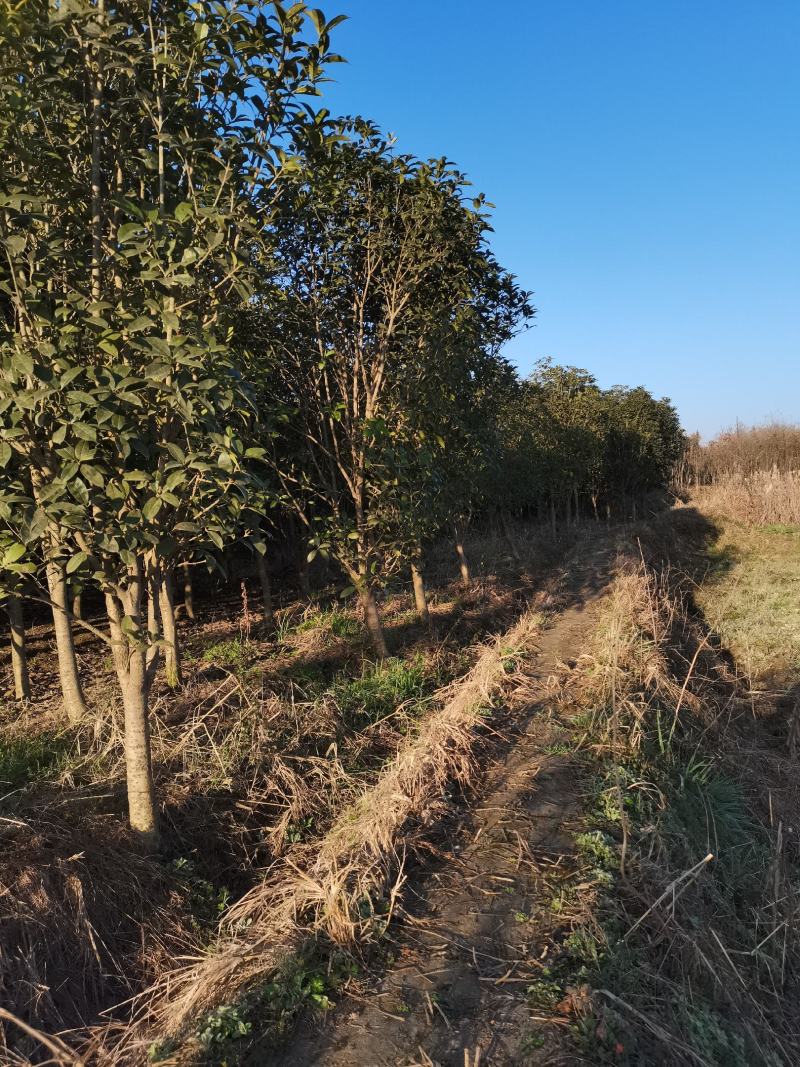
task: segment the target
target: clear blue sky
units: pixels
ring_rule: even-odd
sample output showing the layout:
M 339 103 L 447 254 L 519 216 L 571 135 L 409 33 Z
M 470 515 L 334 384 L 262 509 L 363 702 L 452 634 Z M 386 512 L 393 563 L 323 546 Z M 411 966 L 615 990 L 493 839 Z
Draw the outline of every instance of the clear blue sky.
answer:
M 590 369 L 602 384 L 640 384 L 675 401 L 685 427 L 709 435 L 737 419 L 754 423 L 770 417 L 800 418 L 800 0 L 511 0 L 505 4 L 467 0 L 325 0 L 325 15 L 348 14 L 332 41 L 349 62 L 332 70 L 337 83 L 325 87 L 325 104 L 338 114 L 362 114 L 397 135 L 400 148 L 421 156 L 448 155 L 496 205 L 494 247 L 500 261 L 534 292 L 538 325 L 509 345 L 508 354 L 525 373 L 542 355 Z

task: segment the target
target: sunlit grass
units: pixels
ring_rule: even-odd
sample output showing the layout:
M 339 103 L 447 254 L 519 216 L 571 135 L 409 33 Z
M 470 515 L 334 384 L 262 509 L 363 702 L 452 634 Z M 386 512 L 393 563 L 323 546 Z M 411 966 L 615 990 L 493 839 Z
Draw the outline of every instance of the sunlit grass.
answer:
M 723 522 L 721 535 L 711 549 L 712 569 L 699 591 L 697 599 L 709 622 L 732 653 L 741 669 L 755 682 L 773 679 L 788 680 L 800 674 L 800 528 L 781 525 L 750 527 L 735 522 Z

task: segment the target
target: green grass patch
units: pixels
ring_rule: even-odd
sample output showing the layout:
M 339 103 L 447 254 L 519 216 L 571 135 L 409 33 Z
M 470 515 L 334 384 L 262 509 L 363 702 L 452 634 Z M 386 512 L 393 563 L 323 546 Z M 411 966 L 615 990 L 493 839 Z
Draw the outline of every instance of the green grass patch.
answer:
M 73 739 L 66 733 L 53 731 L 26 737 L 17 737 L 7 740 L 0 740 L 0 788 L 13 790 L 25 787 L 30 784 L 54 778 L 69 765 L 73 748 Z
M 202 651 L 201 659 L 204 663 L 225 668 L 235 673 L 240 673 L 246 671 L 252 663 L 253 655 L 250 643 L 242 637 L 237 637 L 231 639 L 215 642 Z
M 718 632 L 724 645 L 730 650 L 742 672 L 755 683 L 773 680 L 790 684 L 800 678 L 800 552 L 798 548 L 798 528 L 778 525 L 754 528 L 726 521 L 718 540 L 709 548 L 710 573 L 696 594 L 696 600 L 712 628 Z
M 321 628 L 326 630 L 335 637 L 343 639 L 355 639 L 361 636 L 363 632 L 363 627 L 359 619 L 352 615 L 335 609 L 330 609 L 311 614 L 294 626 L 294 633 L 308 632 Z
M 328 692 L 346 719 L 362 723 L 373 723 L 391 714 L 402 704 L 421 701 L 428 695 L 436 680 L 427 669 L 423 657 L 419 656 L 409 661 L 393 658 L 374 664 L 366 664 L 358 677 L 339 676 L 335 681 Z

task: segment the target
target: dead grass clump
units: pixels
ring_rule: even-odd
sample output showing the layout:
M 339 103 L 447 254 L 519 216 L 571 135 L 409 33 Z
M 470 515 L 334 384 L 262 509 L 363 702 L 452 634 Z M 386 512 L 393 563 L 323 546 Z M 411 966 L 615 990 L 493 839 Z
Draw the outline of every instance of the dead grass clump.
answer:
M 685 591 L 675 573 L 668 568 L 655 572 L 642 560 L 622 561 L 594 639 L 589 658 L 592 694 L 599 698 L 599 711 L 594 724 L 605 737 L 613 737 L 614 748 L 622 744 L 631 752 L 638 751 L 654 724 L 667 744 L 682 723 L 681 712 L 702 715 L 703 703 L 695 690 L 699 683 L 698 663 L 707 643 L 686 614 Z M 687 646 L 694 649 L 687 659 Z
M 223 1002 L 231 1002 L 246 989 L 267 978 L 305 937 L 321 935 L 340 945 L 368 939 L 373 931 L 386 926 L 402 883 L 403 849 L 409 842 L 403 835 L 412 823 L 423 824 L 439 811 L 445 786 L 454 780 L 467 784 L 474 772 L 473 751 L 477 729 L 504 682 L 510 654 L 529 646 L 541 624 L 541 615 L 531 610 L 508 633 L 485 648 L 465 678 L 437 693 L 434 705 L 377 780 L 338 816 L 324 837 L 272 868 L 262 883 L 245 895 L 227 914 L 224 934 L 212 955 L 200 957 L 163 975 L 142 1003 L 140 1018 L 143 1027 L 171 1035 L 183 1031 L 194 1019 Z
M 157 974 L 167 958 L 193 944 L 192 933 L 177 920 L 171 887 L 159 864 L 136 853 L 132 840 L 111 821 L 92 818 L 81 831 L 51 814 L 32 826 L 22 819 L 6 821 L 3 833 L 4 862 L 0 874 L 0 1001 L 21 1020 L 50 1032 L 86 1026 L 113 1002 L 129 997 Z M 21 1055 L 26 1051 L 26 1035 L 12 1025 L 12 1033 L 2 1038 Z M 147 939 L 140 923 L 147 921 Z

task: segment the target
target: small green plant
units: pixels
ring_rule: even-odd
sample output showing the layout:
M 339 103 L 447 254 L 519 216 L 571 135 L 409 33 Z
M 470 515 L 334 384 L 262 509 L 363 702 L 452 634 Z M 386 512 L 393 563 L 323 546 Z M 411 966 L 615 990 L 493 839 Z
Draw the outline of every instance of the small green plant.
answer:
M 198 1030 L 198 1038 L 202 1046 L 207 1050 L 218 1052 L 230 1043 L 240 1040 L 250 1034 L 252 1030 L 252 1023 L 244 1017 L 244 1007 L 237 1005 L 223 1005 L 206 1014 Z
M 287 841 L 293 844 L 301 842 L 307 838 L 314 826 L 314 820 L 312 816 L 308 816 L 295 823 L 290 823 L 287 827 L 285 836 Z
M 536 980 L 526 987 L 526 994 L 532 1007 L 541 1010 L 552 1010 L 563 997 L 563 990 L 561 985 L 553 979 L 549 970 L 545 967 L 542 977 Z
M 610 839 L 598 830 L 594 830 L 577 834 L 574 839 L 579 855 L 585 860 L 605 871 L 609 871 L 615 869 L 617 865 L 616 855 Z
M 523 1036 L 520 1046 L 520 1052 L 525 1057 L 531 1056 L 534 1052 L 539 1050 L 544 1047 L 545 1039 L 543 1035 L 535 1031 L 531 1031 Z
M 177 1040 L 170 1038 L 165 1038 L 154 1041 L 150 1044 L 147 1055 L 150 1063 L 158 1063 L 171 1057 L 177 1051 L 179 1044 Z
M 294 627 L 296 634 L 310 631 L 320 628 L 327 630 L 334 636 L 344 639 L 356 639 L 362 634 L 362 627 L 358 619 L 353 615 L 334 609 L 311 613 Z
M 543 752 L 547 755 L 554 757 L 558 757 L 571 755 L 574 749 L 572 743 L 562 741 L 551 743 L 543 748 Z

